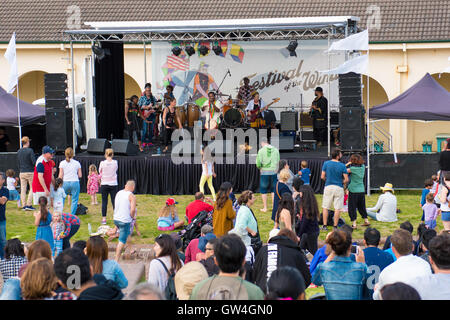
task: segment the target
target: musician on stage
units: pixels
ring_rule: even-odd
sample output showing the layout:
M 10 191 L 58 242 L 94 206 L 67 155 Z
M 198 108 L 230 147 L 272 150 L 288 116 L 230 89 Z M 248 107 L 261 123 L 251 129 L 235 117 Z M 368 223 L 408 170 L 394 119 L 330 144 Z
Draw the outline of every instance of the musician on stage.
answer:
M 208 100 L 203 104 L 200 119 L 202 122 L 203 128 L 205 125 L 207 120 L 213 119 L 217 119 L 219 118 L 222 111 L 223 107 L 222 103 L 218 100 L 216 100 L 216 96 L 215 92 L 211 91 L 208 94 Z
M 176 113 L 176 98 L 170 98 L 170 102 L 169 106 L 164 109 L 162 117 L 163 125 L 164 139 L 164 143 L 165 147 L 163 152 L 167 152 L 170 142 L 171 144 L 172 134 L 176 129 L 178 123 L 178 128 L 181 129 L 183 128 L 180 119 Z
M 155 113 L 156 103 L 157 103 L 156 99 L 152 94 L 151 88 L 151 84 L 147 83 L 145 86 L 145 91 L 143 96 L 139 99 L 138 104 L 141 110 L 141 114 L 143 121 L 142 147 L 152 146 L 153 131 L 155 119 L 156 117 Z
M 251 101 L 252 97 L 252 86 L 248 85 L 250 81 L 248 77 L 244 77 L 243 79 L 244 85 L 242 85 L 239 89 L 237 97 L 237 99 L 242 100 L 246 106 Z
M 168 85 L 166 88 L 166 92 L 167 91 L 164 95 L 164 103 L 165 107 L 168 107 L 170 104 L 170 100 L 171 98 L 175 98 L 173 92 L 174 89 L 172 85 Z
M 138 96 L 134 95 L 129 99 L 125 105 L 125 120 L 126 120 L 129 139 L 130 142 L 133 143 L 133 137 L 135 131 L 136 133 L 140 152 L 144 151 L 143 150 L 141 144 L 141 129 L 142 119 L 140 114 L 139 106 L 137 105 L 138 101 Z
M 313 120 L 313 131 L 314 139 L 318 142 L 317 145 L 319 146 L 327 144 L 327 139 L 328 121 L 327 123 L 328 115 L 328 103 L 327 99 L 323 95 L 323 90 L 320 86 L 315 89 L 315 95 L 316 97 L 313 102 L 310 111 L 310 115 Z

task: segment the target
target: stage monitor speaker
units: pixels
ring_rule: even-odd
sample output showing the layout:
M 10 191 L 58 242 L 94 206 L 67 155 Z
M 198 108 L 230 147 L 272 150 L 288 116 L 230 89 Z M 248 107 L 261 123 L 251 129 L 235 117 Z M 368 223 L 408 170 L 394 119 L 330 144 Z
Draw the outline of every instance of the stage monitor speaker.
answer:
M 105 150 L 109 148 L 111 148 L 111 143 L 106 139 L 90 139 L 88 142 L 87 151 L 88 153 L 99 154 L 104 154 Z
M 53 74 L 44 74 L 44 87 L 46 108 L 64 108 L 69 104 L 67 99 L 68 95 L 67 88 L 67 75 L 63 73 L 57 73 Z
M 279 150 L 282 151 L 292 151 L 294 150 L 294 146 L 295 136 L 286 136 L 280 135 L 279 138 Z M 273 146 L 273 139 L 271 139 L 271 143 Z
M 313 119 L 311 118 L 309 113 L 302 112 L 301 114 L 300 112 L 300 128 L 312 128 L 313 126 Z
M 288 111 L 283 111 L 280 113 L 280 117 L 281 131 L 297 131 L 298 129 L 298 112 Z
M 341 149 L 344 151 L 364 151 L 366 148 L 365 138 L 364 111 L 363 106 L 357 107 L 340 107 L 340 137 Z
M 362 104 L 361 95 L 361 89 L 362 85 L 361 80 L 361 74 L 352 73 L 343 74 L 339 75 L 339 102 L 341 106 L 359 106 Z
M 111 148 L 114 150 L 114 154 L 120 155 L 124 155 L 133 156 L 138 154 L 138 146 L 137 146 L 132 143 L 127 139 L 114 139 L 111 144 Z
M 72 113 L 72 109 L 66 108 L 46 108 L 46 129 L 47 145 L 51 146 L 56 152 L 64 151 L 68 147 L 73 147 L 73 132 Z

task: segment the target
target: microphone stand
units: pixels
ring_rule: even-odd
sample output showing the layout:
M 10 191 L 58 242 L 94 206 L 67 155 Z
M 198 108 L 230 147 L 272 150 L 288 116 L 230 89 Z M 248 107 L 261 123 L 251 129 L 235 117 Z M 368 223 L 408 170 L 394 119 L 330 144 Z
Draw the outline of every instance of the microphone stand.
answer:
M 221 87 L 224 81 L 228 74 L 229 75 L 230 75 L 231 78 L 231 74 L 229 70 L 229 68 L 227 72 L 228 73 L 226 73 L 221 82 L 217 90 L 218 93 L 220 91 L 220 87 Z

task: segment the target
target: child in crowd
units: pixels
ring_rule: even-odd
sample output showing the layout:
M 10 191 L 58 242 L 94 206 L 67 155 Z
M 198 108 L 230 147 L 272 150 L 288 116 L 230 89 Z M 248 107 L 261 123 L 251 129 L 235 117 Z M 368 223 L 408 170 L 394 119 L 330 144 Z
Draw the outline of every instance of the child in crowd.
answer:
M 433 185 L 431 189 L 431 191 L 434 195 L 435 194 L 438 186 L 438 175 L 432 175 L 431 180 L 433 181 Z M 440 171 L 437 173 L 440 174 Z
M 52 207 L 53 209 L 54 201 L 53 203 L 55 188 L 53 183 L 51 183 L 50 186 L 50 207 Z M 54 161 L 52 160 L 50 160 L 50 161 L 52 168 L 52 174 L 54 177 L 57 171 L 56 165 Z M 69 198 L 68 201 L 70 202 Z
M 347 186 L 345 186 L 344 191 L 344 205 L 342 211 L 343 212 L 348 212 L 348 205 L 349 191 Z
M 207 181 L 208 185 L 208 186 L 213 197 L 213 201 L 216 201 L 216 196 L 215 191 L 213 185 L 213 176 L 215 179 L 216 175 L 216 174 L 214 170 L 214 158 L 212 157 L 210 149 L 208 147 L 202 148 L 201 152 L 202 158 L 202 174 L 199 185 L 199 190 L 204 194 L 205 194 L 204 190 L 204 186 Z
M 160 211 L 158 221 L 157 219 L 158 230 L 163 231 L 172 231 L 181 227 L 184 225 L 184 221 L 180 221 L 176 207 L 177 202 L 172 198 L 168 198 L 164 207 Z
M 64 201 L 67 196 L 62 185 L 63 185 L 63 181 L 60 177 L 55 180 L 55 184 L 54 191 L 52 196 L 53 204 L 53 210 L 56 212 L 63 212 L 64 202 Z
M 52 216 L 52 221 L 50 225 L 52 230 L 54 241 L 54 251 L 53 253 L 55 258 L 62 252 L 63 248 L 63 242 L 62 237 L 65 231 L 65 225 L 62 219 L 62 215 L 60 211 L 55 210 Z
M 16 189 L 18 182 L 18 178 L 13 176 L 15 176 L 15 171 L 12 169 L 8 169 L 6 172 L 7 180 L 6 178 L 7 188 L 9 191 L 9 200 L 12 201 L 17 201 L 17 205 L 19 209 L 20 207 L 20 196 L 17 190 Z
M 298 175 L 302 180 L 304 183 L 304 185 L 310 185 L 311 170 L 308 167 L 308 162 L 306 161 L 302 161 L 301 164 L 301 169 L 298 173 Z
M 100 184 L 101 182 L 101 177 L 98 173 L 97 168 L 93 163 L 89 167 L 89 172 L 87 186 L 87 192 L 91 197 L 91 204 L 94 205 L 98 205 L 96 193 L 97 194 L 98 193 Z
M 433 180 L 431 179 L 426 179 L 424 183 L 424 189 L 422 190 L 422 194 L 420 204 L 422 208 L 426 203 L 426 198 L 429 193 L 430 193 L 433 186 Z M 421 220 L 422 221 L 424 221 L 425 215 L 424 211 Z
M 428 193 L 426 197 L 426 204 L 422 207 L 424 212 L 424 217 L 426 226 L 430 229 L 434 229 L 436 226 L 436 218 L 439 213 L 439 211 L 437 207 L 434 203 L 434 196 L 432 193 Z

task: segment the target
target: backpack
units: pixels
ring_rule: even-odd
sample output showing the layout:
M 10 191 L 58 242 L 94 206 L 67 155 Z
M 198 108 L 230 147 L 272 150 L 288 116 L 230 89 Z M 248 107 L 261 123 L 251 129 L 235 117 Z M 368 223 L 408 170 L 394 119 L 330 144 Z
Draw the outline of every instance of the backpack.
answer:
M 79 216 L 77 215 L 86 215 L 88 211 L 88 208 L 82 204 L 80 202 L 77 206 L 77 208 L 75 214 L 75 215 Z
M 334 224 L 334 211 L 332 210 L 330 210 L 328 211 L 327 226 L 333 226 Z M 338 227 L 345 225 L 345 221 L 341 218 L 339 218 L 338 223 Z M 319 222 L 320 225 L 324 224 L 323 223 L 323 213 L 320 213 Z
M 178 300 L 176 292 L 175 283 L 174 281 L 175 273 L 170 273 L 163 261 L 159 260 L 161 259 L 155 259 L 157 260 L 162 264 L 164 268 L 168 275 L 168 280 L 167 285 L 165 289 L 165 296 L 167 300 Z

